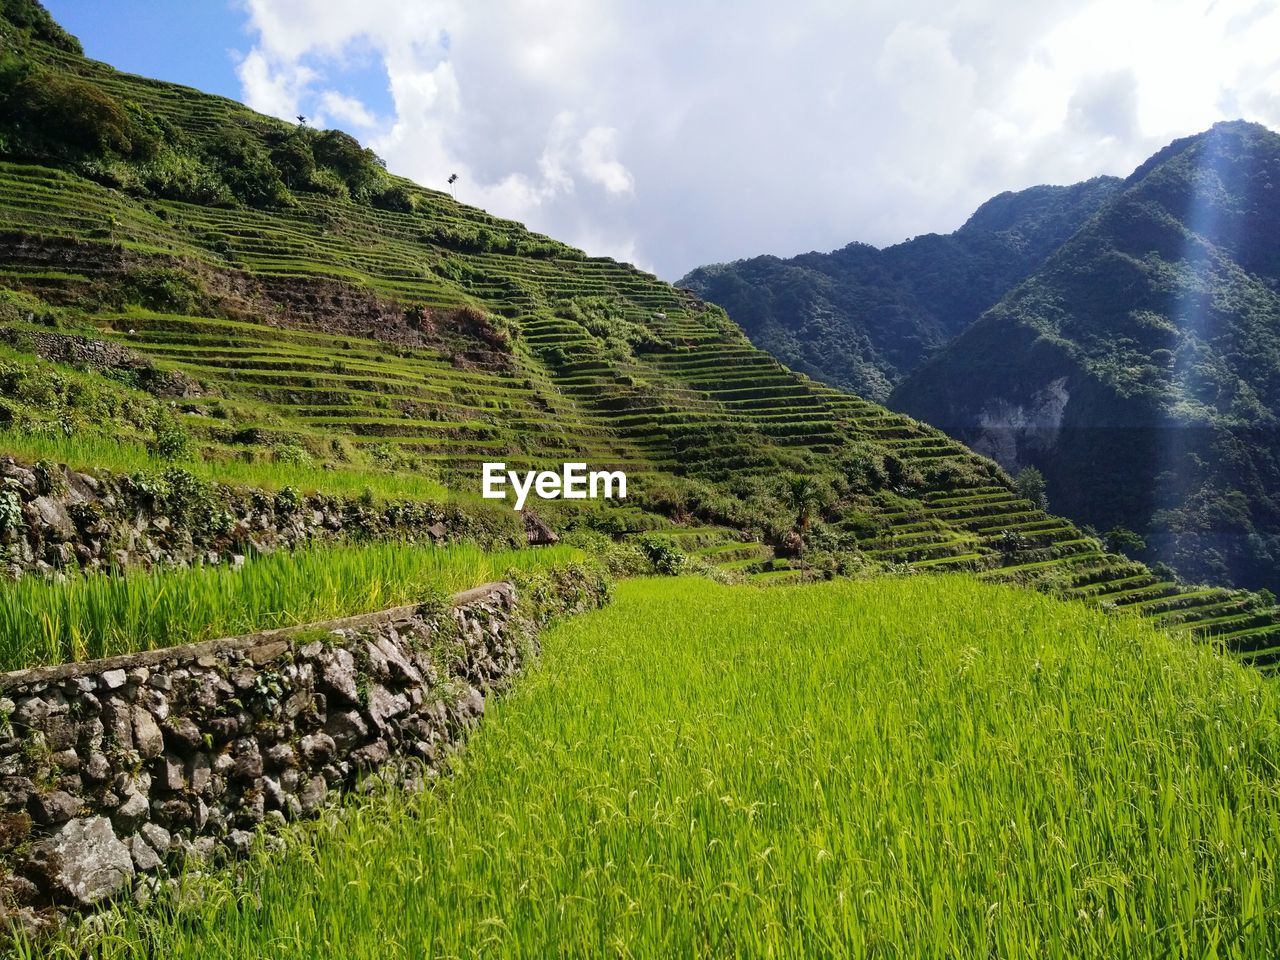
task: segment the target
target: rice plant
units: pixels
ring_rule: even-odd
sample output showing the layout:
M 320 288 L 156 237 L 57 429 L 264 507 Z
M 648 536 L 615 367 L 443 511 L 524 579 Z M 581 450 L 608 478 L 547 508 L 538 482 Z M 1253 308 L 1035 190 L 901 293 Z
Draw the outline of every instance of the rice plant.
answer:
M 1273 957 L 1279 955 L 1280 695 L 1272 682 L 1207 649 L 1169 638 L 1138 621 L 1105 617 L 1078 605 L 960 578 L 922 577 L 759 590 L 691 580 L 625 582 L 612 607 L 566 622 L 543 636 L 543 660 L 487 718 L 448 778 L 415 799 L 393 794 L 355 800 L 342 816 L 292 830 L 286 854 L 264 853 L 236 872 L 189 879 L 184 895 L 114 916 L 97 946 L 103 956 L 346 958 L 469 957 Z
M 62 583 L 32 578 L 0 585 L 0 670 L 105 656 L 368 612 L 464 589 L 503 577 L 510 570 L 534 570 L 565 563 L 579 555 L 568 547 L 490 553 L 470 544 L 430 547 L 391 542 L 369 545 L 307 548 L 252 558 L 238 571 L 225 566 L 159 571 L 146 574 L 84 576 Z

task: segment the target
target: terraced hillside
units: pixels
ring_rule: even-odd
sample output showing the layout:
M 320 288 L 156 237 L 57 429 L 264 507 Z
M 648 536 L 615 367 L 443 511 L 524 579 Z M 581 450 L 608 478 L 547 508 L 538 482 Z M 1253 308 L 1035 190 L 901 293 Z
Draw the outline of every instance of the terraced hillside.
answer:
M 389 174 L 338 134 L 295 128 L 220 98 L 118 72 L 0 22 L 21 78 L 4 106 L 0 161 L 0 312 L 7 338 L 0 451 L 51 451 L 80 467 L 136 469 L 141 459 L 169 457 L 164 437 L 180 436 L 208 463 L 234 465 L 238 479 L 268 483 L 280 465 L 310 464 L 315 486 L 363 474 L 409 497 L 426 480 L 474 497 L 482 461 L 546 467 L 571 459 L 628 470 L 632 499 L 599 508 L 539 504 L 557 525 L 663 540 L 765 584 L 864 568 L 971 569 L 985 577 L 1030 582 L 1096 603 L 1146 614 L 1180 631 L 1222 637 L 1261 664 L 1280 656 L 1280 620 L 1268 597 L 1179 585 L 1104 551 L 1096 539 L 1018 497 L 1004 472 L 933 429 L 790 371 L 753 346 L 723 312 L 626 264 L 591 257 Z M 56 108 L 58 87 L 95 92 L 132 140 L 58 141 L 12 98 L 31 86 Z M 67 345 L 106 342 L 135 367 L 83 359 L 79 373 L 65 366 Z M 110 392 L 119 415 L 104 423 L 76 411 L 77 396 Z M 30 386 L 90 377 L 50 401 Z

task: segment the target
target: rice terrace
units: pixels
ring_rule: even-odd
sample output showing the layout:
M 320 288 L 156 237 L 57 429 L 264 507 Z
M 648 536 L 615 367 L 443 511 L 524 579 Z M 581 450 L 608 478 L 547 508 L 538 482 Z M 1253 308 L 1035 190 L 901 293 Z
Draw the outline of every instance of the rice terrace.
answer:
M 383 56 L 392 94 L 405 98 L 377 24 L 294 66 L 296 84 L 255 85 L 255 64 L 284 70 L 275 0 L 171 14 L 196 33 L 248 17 L 264 46 L 236 61 L 247 101 L 281 90 L 327 111 L 316 119 L 118 70 L 92 57 L 119 38 L 95 4 L 0 0 L 0 671 L 0 950 L 13 957 L 1028 957 L 1280 957 L 1280 528 L 1272 432 L 1280 395 L 1280 136 L 1261 122 L 1230 121 L 1165 146 L 1129 176 L 999 195 L 953 235 L 697 269 L 683 287 L 485 211 L 514 195 L 455 174 L 417 183 L 335 124 L 375 134 L 384 117 L 318 80 L 321 68 L 367 83 L 356 56 Z M 601 229 L 644 200 L 605 126 L 534 156 L 546 181 L 530 220 L 603 191 Z M 405 20 L 409 48 L 465 70 L 465 12 L 421 7 Z M 1135 470 L 1155 436 L 1171 437 L 1139 496 L 1079 470 Z M 945 419 L 962 385 L 981 386 L 978 436 Z M 893 408 L 897 383 L 937 407 L 944 431 Z M 513 114 L 509 136 L 486 126 L 501 154 L 522 127 Z M 339 31 L 336 7 L 302 4 Z M 1098 529 L 1081 503 L 1123 520 Z M 375 141 L 397 151 L 399 120 Z M 555 114 L 562 141 L 578 114 Z

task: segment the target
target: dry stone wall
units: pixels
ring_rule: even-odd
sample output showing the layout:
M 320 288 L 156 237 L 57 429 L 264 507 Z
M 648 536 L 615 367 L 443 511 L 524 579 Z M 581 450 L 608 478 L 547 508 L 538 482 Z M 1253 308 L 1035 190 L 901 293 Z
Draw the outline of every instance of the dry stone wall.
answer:
M 5 456 L 0 459 L 0 576 L 47 575 L 70 569 L 96 570 L 203 563 L 236 563 L 249 552 L 265 553 L 306 543 L 399 537 L 440 542 L 467 538 L 491 545 L 523 543 L 525 536 L 517 515 L 497 511 L 482 517 L 451 504 L 405 503 L 378 504 L 323 495 L 301 496 L 289 490 L 275 493 L 231 488 L 203 481 L 178 467 L 157 475 L 90 475 L 51 463 L 25 465 Z
M 483 716 L 486 701 L 520 669 L 535 649 L 537 628 L 553 615 L 595 607 L 607 598 L 607 584 L 595 574 L 572 568 L 520 586 L 493 584 L 461 594 L 450 605 L 405 607 L 351 619 L 91 662 L 32 669 L 0 677 L 0 919 L 31 929 L 130 892 L 145 893 L 186 858 L 247 851 L 258 830 L 312 814 L 366 776 L 418 778 L 439 768 L 450 749 Z

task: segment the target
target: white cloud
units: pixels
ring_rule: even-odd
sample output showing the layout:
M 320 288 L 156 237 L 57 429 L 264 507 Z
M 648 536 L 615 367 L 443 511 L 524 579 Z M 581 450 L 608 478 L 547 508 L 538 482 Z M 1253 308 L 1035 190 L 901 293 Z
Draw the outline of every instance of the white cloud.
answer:
M 614 128 L 597 126 L 590 129 L 578 142 L 578 161 L 583 174 L 588 179 L 604 188 L 607 193 L 614 195 L 631 194 L 634 189 L 634 179 L 631 173 L 617 158 L 618 131 Z
M 274 63 L 259 50 L 255 49 L 241 59 L 237 67 L 237 73 L 242 85 L 245 101 L 248 105 L 261 112 L 292 120 L 299 112 L 301 99 L 306 88 L 316 75 L 310 69 L 295 63 Z
M 370 0 L 342 5 L 325 0 L 244 0 L 257 43 L 239 65 L 246 98 L 257 108 L 288 117 L 309 112 L 353 128 L 386 158 L 391 168 L 435 187 L 458 172 L 457 196 L 599 253 L 616 253 L 674 278 L 700 263 L 760 253 L 828 249 L 855 239 L 887 244 L 924 231 L 954 229 L 981 201 L 1002 190 L 1128 171 L 1166 141 L 1238 115 L 1280 127 L 1280 5 L 1270 0 L 1037 0 L 899 0 L 852 4 L 838 0 L 742 0 L 734 5 L 585 0 L 417 0 Z M 351 65 L 371 60 L 384 70 L 391 104 L 383 121 L 342 83 Z
M 345 126 L 366 129 L 374 127 L 378 122 L 366 106 L 356 97 L 346 95 L 334 90 L 326 90 L 320 94 L 318 102 L 325 118 L 331 118 L 338 123 Z M 316 122 L 320 123 L 319 116 Z

